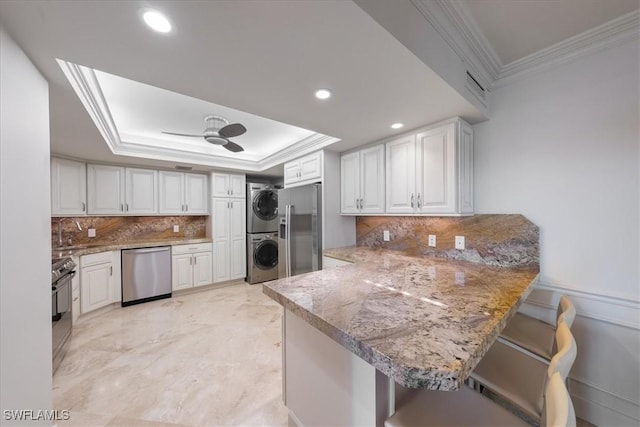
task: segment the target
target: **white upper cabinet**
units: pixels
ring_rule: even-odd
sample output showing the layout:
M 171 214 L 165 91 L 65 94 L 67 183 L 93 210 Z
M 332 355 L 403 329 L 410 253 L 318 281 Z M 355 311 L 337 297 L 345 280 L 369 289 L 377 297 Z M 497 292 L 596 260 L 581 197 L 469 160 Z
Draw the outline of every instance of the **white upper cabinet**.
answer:
M 409 214 L 456 215 L 473 214 L 473 130 L 467 123 L 459 119 L 454 119 L 428 128 L 416 134 L 408 135 L 386 143 L 386 213 L 397 214 L 403 213 Z
M 102 215 L 125 214 L 125 168 L 116 166 L 98 165 L 89 164 L 87 169 L 88 193 L 88 213 Z
M 173 215 L 184 215 L 184 173 L 180 172 L 166 171 L 159 171 L 159 213 Z
M 341 213 L 346 214 L 356 214 L 383 213 L 385 204 L 384 197 L 384 144 L 341 156 Z
M 408 135 L 386 143 L 386 213 L 414 213 L 416 192 L 415 188 L 416 184 L 415 171 L 416 166 L 415 147 L 415 135 Z
M 206 175 L 186 173 L 185 176 L 185 213 L 190 214 L 208 214 L 209 211 L 208 206 L 208 200 L 207 177 Z
M 125 168 L 125 213 L 129 214 L 144 215 L 151 215 L 158 213 L 158 171 L 146 169 Z
M 159 214 L 182 215 L 187 215 L 208 214 L 208 198 L 207 177 L 206 175 L 167 171 L 159 171 Z
M 85 163 L 71 160 L 56 158 L 51 158 L 51 188 L 52 216 L 59 216 L 74 215 L 72 216 L 86 215 L 86 198 L 87 194 L 86 187 L 86 167 Z
M 154 215 L 158 213 L 158 172 L 154 170 L 121 167 L 115 166 L 89 164 L 87 170 L 88 192 L 88 213 L 96 215 Z
M 214 172 L 211 174 L 212 190 L 212 197 L 225 197 L 240 198 L 244 199 L 246 196 L 246 180 L 245 175 L 237 174 L 231 174 Z
M 304 185 L 320 181 L 322 181 L 322 152 L 320 151 L 314 153 L 289 162 L 285 163 L 284 168 L 284 186 L 287 188 Z

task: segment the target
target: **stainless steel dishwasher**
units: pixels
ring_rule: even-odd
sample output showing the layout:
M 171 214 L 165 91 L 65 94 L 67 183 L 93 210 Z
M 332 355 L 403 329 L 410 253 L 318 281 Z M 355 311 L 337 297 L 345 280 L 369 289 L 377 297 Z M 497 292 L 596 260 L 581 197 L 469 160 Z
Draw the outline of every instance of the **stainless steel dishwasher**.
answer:
M 169 245 L 160 247 L 145 248 L 122 250 L 122 306 L 136 304 L 163 298 L 170 298 L 172 289 L 171 254 Z

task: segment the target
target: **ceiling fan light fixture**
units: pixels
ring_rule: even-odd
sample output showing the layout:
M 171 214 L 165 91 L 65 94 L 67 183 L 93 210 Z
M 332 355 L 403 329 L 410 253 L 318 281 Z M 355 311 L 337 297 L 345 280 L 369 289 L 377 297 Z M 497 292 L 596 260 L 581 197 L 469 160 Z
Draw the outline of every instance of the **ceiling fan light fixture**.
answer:
M 210 143 L 216 145 L 224 145 L 228 143 L 228 140 L 217 135 L 206 135 L 208 136 L 204 136 L 205 140 Z
M 168 33 L 171 31 L 172 27 L 167 17 L 160 12 L 156 10 L 150 9 L 146 9 L 142 11 L 142 18 L 146 25 L 152 29 L 157 32 L 164 33 Z
M 315 97 L 322 100 L 325 100 L 331 97 L 332 96 L 332 92 L 328 89 L 324 88 L 322 89 L 318 89 L 315 93 Z

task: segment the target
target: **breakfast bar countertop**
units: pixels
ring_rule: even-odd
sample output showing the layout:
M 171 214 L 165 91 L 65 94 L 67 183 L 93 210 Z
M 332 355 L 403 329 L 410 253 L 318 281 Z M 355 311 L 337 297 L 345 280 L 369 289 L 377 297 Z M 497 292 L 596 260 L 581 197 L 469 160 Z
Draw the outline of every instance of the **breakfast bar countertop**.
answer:
M 410 257 L 393 250 L 354 246 L 324 251 L 324 255 L 352 262 L 351 264 L 264 283 L 262 292 L 338 343 L 405 387 L 438 390 L 455 390 L 459 388 L 530 292 L 538 277 L 538 268 L 503 268 L 430 257 Z

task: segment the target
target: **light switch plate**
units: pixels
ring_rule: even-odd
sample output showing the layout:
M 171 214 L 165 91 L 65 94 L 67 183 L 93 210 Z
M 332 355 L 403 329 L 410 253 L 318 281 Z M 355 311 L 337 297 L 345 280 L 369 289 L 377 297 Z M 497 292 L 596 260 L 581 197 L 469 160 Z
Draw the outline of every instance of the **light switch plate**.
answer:
M 93 238 L 96 237 L 96 229 L 92 228 L 89 228 L 88 231 L 88 236 L 89 238 Z
M 179 225 L 174 225 L 173 227 L 173 231 L 174 233 L 178 233 L 179 231 Z
M 455 248 L 460 250 L 464 250 L 465 248 L 465 237 L 463 236 L 455 236 Z
M 428 236 L 428 246 L 431 247 L 436 247 L 436 236 L 431 234 L 429 235 Z
M 383 240 L 386 241 L 390 241 L 390 237 L 389 230 L 384 230 L 383 233 Z

